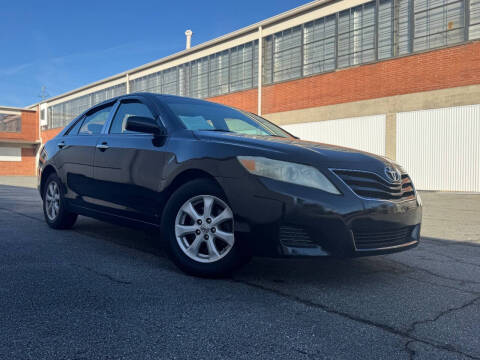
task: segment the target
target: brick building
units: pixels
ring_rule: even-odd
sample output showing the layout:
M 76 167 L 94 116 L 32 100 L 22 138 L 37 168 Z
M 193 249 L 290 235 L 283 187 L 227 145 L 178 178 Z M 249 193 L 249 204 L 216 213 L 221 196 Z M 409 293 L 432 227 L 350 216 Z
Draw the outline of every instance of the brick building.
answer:
M 36 167 L 36 157 L 41 143 L 40 136 L 40 131 L 37 111 L 28 109 L 7 107 L 0 107 L 0 175 L 15 175 L 30 176 L 35 175 Z
M 258 113 L 304 139 L 348 146 L 387 156 L 402 164 L 409 170 L 419 189 L 480 192 L 480 38 L 480 0 L 321 0 L 312 2 L 242 29 L 153 62 L 52 98 L 24 109 L 11 109 L 21 113 L 22 130 L 18 133 L 0 132 L 0 161 L 6 142 L 10 148 L 21 149 L 21 161 L 0 162 L 0 174 L 29 174 L 35 172 L 33 159 L 38 149 L 38 142 L 50 139 L 74 117 L 91 106 L 110 97 L 140 91 L 174 94 L 208 99 Z M 35 131 L 29 130 L 30 122 L 36 122 Z

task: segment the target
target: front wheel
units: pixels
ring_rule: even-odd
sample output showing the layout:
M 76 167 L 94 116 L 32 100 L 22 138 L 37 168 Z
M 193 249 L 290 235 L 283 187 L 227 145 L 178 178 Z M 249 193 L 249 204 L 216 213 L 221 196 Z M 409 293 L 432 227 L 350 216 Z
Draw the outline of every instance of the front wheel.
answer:
M 76 221 L 78 215 L 67 211 L 64 199 L 60 180 L 56 174 L 51 174 L 48 178 L 45 185 L 43 196 L 43 207 L 45 220 L 49 226 L 55 229 L 68 229 L 72 227 Z
M 244 262 L 248 257 L 242 250 L 241 245 L 234 233 L 234 215 L 223 194 L 215 183 L 207 179 L 200 179 L 189 182 L 177 189 L 168 202 L 164 212 L 162 227 L 162 232 L 167 238 L 168 249 L 172 259 L 179 268 L 188 273 L 196 276 L 211 277 L 227 276 Z

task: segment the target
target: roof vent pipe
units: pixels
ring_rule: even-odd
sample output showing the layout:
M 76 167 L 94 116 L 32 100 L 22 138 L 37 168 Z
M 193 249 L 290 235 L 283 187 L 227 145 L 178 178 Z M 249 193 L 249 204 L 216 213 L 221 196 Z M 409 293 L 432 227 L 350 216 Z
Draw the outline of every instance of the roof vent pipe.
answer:
M 191 45 L 191 39 L 193 32 L 191 30 L 187 30 L 185 31 L 186 39 L 186 49 L 190 49 Z

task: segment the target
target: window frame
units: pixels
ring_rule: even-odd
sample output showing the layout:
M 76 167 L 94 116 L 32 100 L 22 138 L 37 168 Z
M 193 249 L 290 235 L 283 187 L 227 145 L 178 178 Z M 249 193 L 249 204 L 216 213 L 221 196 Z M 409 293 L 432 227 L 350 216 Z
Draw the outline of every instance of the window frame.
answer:
M 69 127 L 65 132 L 64 136 L 77 136 L 80 129 L 83 124 L 83 122 L 85 118 L 85 114 L 83 114 L 81 115 L 72 121 L 72 123 Z M 72 133 L 72 130 L 78 125 L 76 124 L 80 124 L 80 128 L 79 127 L 76 133 Z
M 147 136 L 151 137 L 154 135 L 150 134 L 137 132 L 117 133 L 112 133 L 111 131 L 115 117 L 117 114 L 122 104 L 134 102 L 142 104 L 147 107 L 151 114 L 153 120 L 157 125 L 162 126 L 166 129 L 165 125 L 160 121 L 153 108 L 141 98 L 137 96 L 128 96 L 130 97 L 125 97 L 117 100 L 113 108 L 112 107 L 112 112 L 106 125 L 103 130 L 104 135 L 111 136 Z
M 112 114 L 112 113 L 115 109 L 116 103 L 116 101 L 111 101 L 106 103 L 100 104 L 100 105 L 88 110 L 81 116 L 81 120 L 80 120 L 82 123 L 79 128 L 77 134 L 74 135 L 78 136 L 99 136 L 103 134 L 106 128 L 106 125 L 110 122 Z M 98 134 L 81 134 L 80 131 L 83 126 L 85 121 L 89 116 L 106 108 L 111 106 L 111 109 L 107 119 L 106 120 L 103 125 L 102 128 Z M 65 134 L 68 135 L 68 134 L 72 128 L 69 128 L 68 133 Z M 74 126 L 77 124 L 76 122 Z

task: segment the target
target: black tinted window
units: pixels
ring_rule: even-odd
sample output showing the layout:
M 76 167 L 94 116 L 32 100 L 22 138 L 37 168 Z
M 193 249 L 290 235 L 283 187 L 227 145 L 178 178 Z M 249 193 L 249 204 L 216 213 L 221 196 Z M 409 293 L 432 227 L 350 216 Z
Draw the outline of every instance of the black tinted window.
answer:
M 89 115 L 85 118 L 78 134 L 81 135 L 95 135 L 100 134 L 103 127 L 105 123 L 108 119 L 110 112 L 113 106 L 110 105 L 95 112 Z
M 149 118 L 151 118 L 153 123 L 153 116 L 152 114 L 146 105 L 139 102 L 123 102 L 119 107 L 112 122 L 110 133 L 114 134 L 127 133 L 136 133 L 131 131 L 126 130 L 126 126 L 127 120 L 130 116 L 139 116 Z

